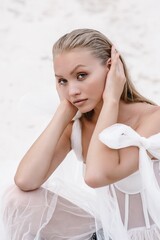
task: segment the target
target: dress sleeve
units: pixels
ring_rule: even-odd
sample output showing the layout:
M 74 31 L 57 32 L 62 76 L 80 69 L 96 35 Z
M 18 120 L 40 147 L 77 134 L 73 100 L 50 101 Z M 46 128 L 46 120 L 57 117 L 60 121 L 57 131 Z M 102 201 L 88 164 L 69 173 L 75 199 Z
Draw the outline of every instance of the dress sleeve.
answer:
M 113 149 L 118 149 L 130 146 L 138 146 L 140 141 L 140 136 L 130 127 L 126 125 L 117 123 L 103 130 L 99 135 L 99 137 L 100 141 L 109 147 Z

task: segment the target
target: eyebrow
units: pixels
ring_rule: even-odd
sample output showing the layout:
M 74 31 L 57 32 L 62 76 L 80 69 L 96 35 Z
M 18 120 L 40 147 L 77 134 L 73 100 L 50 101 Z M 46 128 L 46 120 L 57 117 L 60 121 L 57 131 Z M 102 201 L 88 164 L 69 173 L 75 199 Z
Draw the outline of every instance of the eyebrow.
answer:
M 77 65 L 76 65 L 70 73 L 71 76 L 79 67 L 87 67 L 85 65 L 79 64 Z M 56 77 L 61 77 L 63 76 L 59 75 L 55 74 Z

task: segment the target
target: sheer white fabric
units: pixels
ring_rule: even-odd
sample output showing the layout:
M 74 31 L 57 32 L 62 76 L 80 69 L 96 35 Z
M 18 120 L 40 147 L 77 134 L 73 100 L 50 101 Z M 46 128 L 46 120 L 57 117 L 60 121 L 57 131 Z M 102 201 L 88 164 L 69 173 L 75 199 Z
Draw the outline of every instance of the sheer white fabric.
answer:
M 100 218 L 105 220 L 103 223 L 103 228 L 106 239 L 110 236 L 114 240 L 122 239 L 125 240 L 133 239 L 140 240 L 144 239 L 147 240 L 154 240 L 160 239 L 160 204 L 159 206 L 160 198 L 160 190 L 159 185 L 160 181 L 159 168 L 159 161 L 152 161 L 148 155 L 147 151 L 151 153 L 158 160 L 160 160 L 160 133 L 154 135 L 148 138 L 142 137 L 131 128 L 129 126 L 122 124 L 115 124 L 101 132 L 99 138 L 104 144 L 113 149 L 118 149 L 130 146 L 135 146 L 139 148 L 139 169 L 137 172 L 118 182 L 109 186 L 103 188 L 97 189 L 97 195 L 102 209 Z M 105 224 L 106 221 L 109 224 Z
M 91 239 L 92 234 L 95 232 L 95 221 L 93 217 L 87 212 L 81 208 L 61 196 L 56 194 L 51 191 L 44 188 L 39 189 L 31 192 L 24 192 L 19 189 L 15 186 L 11 186 L 6 193 L 5 198 L 6 207 L 4 211 L 4 220 L 6 227 L 6 239 L 19 240 L 61 240 L 65 239 L 78 240 L 84 240 Z
M 134 130 L 123 124 L 116 124 L 104 130 L 100 135 L 100 140 L 109 147 L 117 149 L 129 146 L 138 146 L 140 150 L 140 167 L 139 171 L 116 183 L 102 188 L 94 189 L 89 188 L 83 181 L 83 174 L 84 168 L 82 152 L 81 125 L 79 119 L 75 119 L 71 138 L 73 150 L 80 161 L 76 161 L 72 172 L 68 174 L 64 174 L 69 165 L 65 165 L 64 169 L 60 169 L 57 175 L 50 180 L 41 188 L 35 191 L 29 192 L 23 192 L 13 185 L 6 192 L 4 199 L 5 206 L 4 209 L 4 219 L 7 235 L 6 240 L 71 240 L 90 240 L 93 232 L 97 231 L 97 240 L 160 240 L 160 232 L 159 224 L 160 220 L 159 193 L 160 193 L 159 186 L 160 181 L 159 168 L 159 161 L 151 161 L 146 152 L 146 148 L 154 156 L 159 160 L 160 146 L 160 134 L 155 135 L 147 139 L 140 137 Z

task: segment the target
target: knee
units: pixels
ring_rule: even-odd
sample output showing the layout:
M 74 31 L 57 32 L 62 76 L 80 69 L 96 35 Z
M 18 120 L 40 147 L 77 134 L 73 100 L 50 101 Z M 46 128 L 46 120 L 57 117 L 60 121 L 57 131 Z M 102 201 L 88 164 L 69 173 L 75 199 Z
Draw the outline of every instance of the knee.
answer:
M 33 191 L 25 192 L 21 190 L 15 185 L 9 188 L 6 192 L 4 197 L 3 220 L 4 223 L 6 228 L 10 235 L 19 234 L 18 236 L 23 236 L 24 233 L 27 233 L 28 229 L 30 229 L 30 233 L 34 235 L 36 235 L 37 232 L 41 224 L 46 221 L 46 218 L 48 213 L 48 209 L 50 210 L 48 207 L 51 200 L 51 192 L 46 189 L 42 188 Z M 18 238 L 14 238 L 19 240 L 23 238 L 19 237 Z M 53 192 L 52 195 L 53 197 Z
M 28 200 L 29 200 L 28 197 L 28 193 L 21 190 L 15 185 L 11 186 L 10 186 L 6 191 L 4 195 L 4 205 L 7 207 L 14 207 L 22 205 L 26 205 Z
M 14 185 L 10 187 L 9 187 L 4 196 L 4 204 L 6 207 L 7 208 L 19 209 L 27 206 L 30 208 L 37 206 L 35 205 L 42 206 L 48 205 L 49 202 L 51 198 L 52 193 L 46 189 L 45 189 L 41 187 L 38 189 L 31 191 L 23 191 L 20 189 L 15 185 Z
M 38 204 L 39 205 L 44 204 L 45 200 L 44 199 L 44 189 L 41 188 L 33 191 L 27 192 L 25 192 L 21 190 L 15 185 L 9 187 L 4 195 L 3 200 L 3 213 L 4 219 L 9 217 L 11 215 L 19 214 L 23 212 L 26 208 L 30 209 L 34 207 Z

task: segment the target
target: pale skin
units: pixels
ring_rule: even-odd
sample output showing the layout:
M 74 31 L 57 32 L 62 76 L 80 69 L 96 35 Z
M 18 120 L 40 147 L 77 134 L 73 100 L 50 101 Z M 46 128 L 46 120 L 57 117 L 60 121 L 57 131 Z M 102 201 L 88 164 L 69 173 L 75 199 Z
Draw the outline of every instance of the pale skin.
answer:
M 24 156 L 19 165 L 15 177 L 15 182 L 19 188 L 25 191 L 29 191 L 39 188 L 50 176 L 64 159 L 67 154 L 71 149 L 71 143 L 70 139 L 73 121 L 72 120 L 78 110 L 83 113 L 88 112 L 94 109 L 95 113 L 91 121 L 88 121 L 84 116 L 80 119 L 82 128 L 82 142 L 83 156 L 86 166 L 86 172 L 84 178 L 86 183 L 93 188 L 104 186 L 115 182 L 129 175 L 138 170 L 138 148 L 134 147 L 130 147 L 119 150 L 112 150 L 99 141 L 98 136 L 102 130 L 118 122 L 131 126 L 136 131 L 142 136 L 148 137 L 160 132 L 160 108 L 146 103 L 136 103 L 128 104 L 120 99 L 126 79 L 124 74 L 123 65 L 114 47 L 112 47 L 111 59 L 107 61 L 106 65 L 102 65 L 101 60 L 96 58 L 88 49 L 75 49 L 69 52 L 64 52 L 54 57 L 54 68 L 56 79 L 57 90 L 60 98 L 60 103 L 55 114 L 46 128 Z

